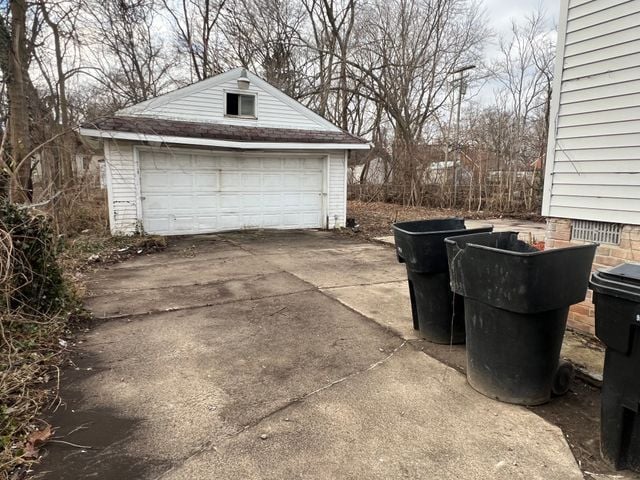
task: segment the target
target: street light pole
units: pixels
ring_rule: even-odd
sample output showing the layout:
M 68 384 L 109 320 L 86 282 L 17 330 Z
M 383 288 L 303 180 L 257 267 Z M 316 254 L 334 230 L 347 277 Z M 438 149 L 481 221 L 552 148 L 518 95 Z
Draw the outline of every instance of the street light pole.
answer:
M 461 161 L 460 140 L 460 127 L 461 105 L 463 94 L 463 90 L 465 89 L 464 80 L 464 72 L 475 68 L 475 65 L 468 65 L 451 72 L 454 74 L 459 73 L 458 97 L 456 119 L 456 154 L 454 158 L 453 171 L 453 181 L 454 185 L 453 192 L 453 199 L 452 206 L 455 206 L 457 199 L 457 189 L 458 185 L 457 178 L 457 168 Z

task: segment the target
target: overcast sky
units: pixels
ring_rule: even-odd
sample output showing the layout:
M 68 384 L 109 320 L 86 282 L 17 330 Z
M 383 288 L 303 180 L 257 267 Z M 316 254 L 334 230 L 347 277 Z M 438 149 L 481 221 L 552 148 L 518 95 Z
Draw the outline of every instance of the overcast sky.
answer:
M 559 12 L 559 0 L 483 0 L 487 10 L 489 22 L 493 29 L 497 31 L 508 29 L 512 18 L 521 18 L 535 10 L 540 6 L 544 9 L 549 17 L 553 20 L 556 24 Z
M 550 31 L 555 31 L 558 19 L 560 6 L 558 0 L 484 0 L 483 3 L 486 11 L 488 23 L 495 36 L 490 44 L 486 47 L 486 57 L 488 61 L 494 56 L 499 53 L 497 37 L 501 35 L 508 35 L 511 29 L 511 22 L 514 18 L 516 21 L 521 20 L 537 10 L 539 7 L 543 9 L 549 21 L 549 27 Z M 493 82 L 489 82 L 482 85 L 479 91 L 477 89 L 479 85 L 472 89 L 469 100 L 478 101 L 481 103 L 492 103 L 496 84 Z

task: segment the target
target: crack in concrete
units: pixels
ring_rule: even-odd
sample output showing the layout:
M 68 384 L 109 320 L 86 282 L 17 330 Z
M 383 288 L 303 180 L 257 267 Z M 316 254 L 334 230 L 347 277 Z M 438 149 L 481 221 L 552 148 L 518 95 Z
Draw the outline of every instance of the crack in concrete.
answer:
M 92 299 L 108 297 L 121 294 L 152 291 L 166 289 L 200 286 L 211 286 L 228 283 L 235 281 L 245 281 L 282 273 L 289 273 L 282 269 L 276 271 L 257 274 L 233 277 L 205 282 L 199 282 L 184 284 L 143 288 L 125 289 L 108 291 L 95 295 L 86 296 L 87 299 Z
M 304 289 L 298 290 L 292 292 L 282 293 L 264 296 L 252 297 L 241 299 L 233 299 L 216 302 L 208 302 L 203 304 L 191 305 L 180 307 L 172 307 L 164 309 L 150 310 L 143 312 L 128 314 L 122 314 L 100 317 L 93 317 L 99 320 L 119 320 L 127 318 L 135 318 L 158 314 L 171 313 L 181 311 L 186 311 L 215 306 L 227 305 L 237 303 L 289 296 L 308 292 L 317 291 L 317 288 L 308 288 Z
M 291 399 L 286 403 L 250 423 L 245 425 L 239 430 L 226 436 L 221 443 L 236 437 L 241 434 L 260 425 L 264 421 L 294 405 L 299 404 L 316 395 L 337 385 L 348 381 L 355 377 L 362 375 L 382 365 L 388 361 L 401 349 L 408 344 L 408 340 L 403 340 L 403 342 L 392 350 L 387 356 L 369 365 L 365 368 L 358 370 L 326 384 L 312 391 Z M 152 480 L 159 480 L 197 456 L 203 453 L 211 451 L 216 451 L 217 447 L 213 444 L 213 440 L 207 440 L 190 454 Z

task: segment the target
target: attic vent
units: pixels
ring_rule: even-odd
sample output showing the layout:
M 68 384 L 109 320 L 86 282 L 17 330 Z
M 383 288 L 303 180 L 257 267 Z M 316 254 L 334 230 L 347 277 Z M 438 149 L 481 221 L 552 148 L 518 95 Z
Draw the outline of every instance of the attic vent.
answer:
M 576 240 L 593 242 L 611 244 L 619 244 L 621 225 L 605 222 L 599 222 L 583 220 L 572 220 L 571 240 Z

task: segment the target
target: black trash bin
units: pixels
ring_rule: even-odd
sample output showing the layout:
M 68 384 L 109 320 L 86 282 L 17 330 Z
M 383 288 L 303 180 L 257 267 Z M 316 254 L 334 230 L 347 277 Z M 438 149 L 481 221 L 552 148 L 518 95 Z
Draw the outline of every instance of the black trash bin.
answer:
M 492 225 L 473 229 L 466 229 L 463 218 L 446 218 L 441 219 L 401 222 L 393 225 L 397 257 L 400 263 L 406 263 L 414 328 L 419 331 L 424 338 L 432 342 L 444 344 L 455 343 L 464 343 L 465 339 L 463 305 L 462 299 L 453 295 L 450 288 L 449 273 L 444 238 L 467 233 L 488 232 L 492 231 Z
M 640 264 L 624 264 L 609 270 L 596 272 L 592 276 L 590 284 L 593 291 L 593 302 L 595 306 L 595 325 L 596 335 L 606 346 L 601 403 L 601 450 L 603 457 L 617 469 L 630 469 L 640 473 L 640 268 Z
M 446 240 L 452 287 L 454 292 L 464 297 L 467 344 L 467 375 L 470 385 L 480 393 L 505 402 L 527 405 L 547 403 L 552 393 L 563 394 L 568 390 L 573 371 L 569 363 L 558 364 L 569 306 L 584 300 L 596 244 L 541 251 L 518 239 L 516 231 L 458 236 Z

